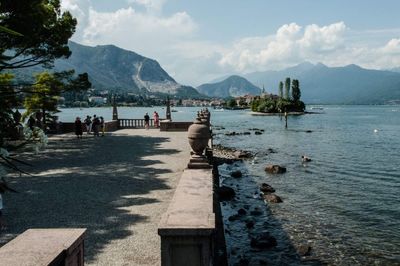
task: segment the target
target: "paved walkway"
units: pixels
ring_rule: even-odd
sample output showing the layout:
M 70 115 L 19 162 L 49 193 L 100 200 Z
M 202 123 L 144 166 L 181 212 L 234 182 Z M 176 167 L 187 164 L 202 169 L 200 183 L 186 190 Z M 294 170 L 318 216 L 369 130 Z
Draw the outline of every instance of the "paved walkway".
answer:
M 78 141 L 71 135 L 52 138 L 46 150 L 38 155 L 25 154 L 23 159 L 30 162 L 34 167 L 27 169 L 34 177 L 24 176 L 10 179 L 13 187 L 22 193 L 16 194 L 5 194 L 4 201 L 6 207 L 5 216 L 9 227 L 7 231 L 0 234 L 0 245 L 28 228 L 81 227 L 88 228 L 85 246 L 85 261 L 87 265 L 158 265 L 160 260 L 160 242 L 157 232 L 157 226 L 163 213 L 167 208 L 177 183 L 189 159 L 189 147 L 187 139 L 187 132 L 161 132 L 157 130 L 121 130 L 104 137 L 95 138 L 90 136 Z

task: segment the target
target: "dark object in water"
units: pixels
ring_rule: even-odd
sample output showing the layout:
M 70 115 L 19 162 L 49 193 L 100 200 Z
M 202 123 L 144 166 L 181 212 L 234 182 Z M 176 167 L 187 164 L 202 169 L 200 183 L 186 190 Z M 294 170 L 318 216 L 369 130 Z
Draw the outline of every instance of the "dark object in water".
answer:
M 262 183 L 260 186 L 260 191 L 264 192 L 265 193 L 271 193 L 275 192 L 275 189 L 273 187 L 266 183 Z
M 220 201 L 227 201 L 232 200 L 235 196 L 235 191 L 230 187 L 225 186 L 221 186 L 216 189 L 217 194 Z
M 242 172 L 239 170 L 235 171 L 234 171 L 230 173 L 231 177 L 238 178 L 242 177 Z
M 281 174 L 286 172 L 286 168 L 278 165 L 267 165 L 265 169 L 266 172 L 273 174 Z
M 275 238 L 276 237 L 271 236 L 268 232 L 261 233 L 261 234 L 251 238 L 251 247 L 261 249 L 268 249 L 277 246 L 277 242 Z
M 308 157 L 303 155 L 304 156 L 301 156 L 303 162 L 308 162 L 312 161 L 311 158 Z
M 263 195 L 263 198 L 269 202 L 272 203 L 281 203 L 283 202 L 281 198 L 275 194 L 271 193 L 272 194 L 267 194 Z

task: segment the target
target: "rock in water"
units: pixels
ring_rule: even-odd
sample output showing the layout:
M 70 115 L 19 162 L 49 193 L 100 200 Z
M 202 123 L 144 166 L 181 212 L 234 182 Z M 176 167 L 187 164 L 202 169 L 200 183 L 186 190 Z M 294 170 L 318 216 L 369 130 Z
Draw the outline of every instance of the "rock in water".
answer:
M 268 165 L 265 167 L 265 171 L 272 174 L 281 174 L 286 172 L 286 168 L 278 165 Z
M 265 193 L 271 193 L 275 192 L 275 189 L 268 184 L 266 183 L 262 183 L 260 186 L 260 191 L 261 191 Z
M 268 232 L 261 233 L 261 234 L 251 238 L 251 247 L 261 249 L 268 249 L 277 246 L 277 242 L 275 238 L 276 237 L 271 236 Z
M 231 172 L 231 177 L 238 178 L 242 177 L 242 172 L 239 170 Z
M 234 154 L 235 158 L 241 159 L 246 158 L 251 158 L 252 156 L 252 154 L 250 152 L 238 150 L 239 151 L 235 151 Z
M 305 256 L 310 256 L 311 254 L 312 247 L 308 245 L 302 245 L 298 247 L 297 248 L 297 252 L 300 256 L 304 257 Z
M 217 193 L 220 201 L 227 201 L 232 200 L 235 196 L 235 191 L 230 187 L 224 186 L 220 186 L 222 187 L 218 187 L 216 190 Z
M 275 194 L 266 194 L 262 196 L 264 197 L 263 198 L 269 202 L 272 203 L 281 203 L 283 202 L 281 198 Z

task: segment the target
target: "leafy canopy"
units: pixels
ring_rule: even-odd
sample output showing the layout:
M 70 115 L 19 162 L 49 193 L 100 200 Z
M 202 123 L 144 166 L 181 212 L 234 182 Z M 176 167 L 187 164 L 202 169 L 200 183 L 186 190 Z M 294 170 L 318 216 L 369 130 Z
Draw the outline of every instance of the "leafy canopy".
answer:
M 47 66 L 51 66 L 55 59 L 63 57 L 68 58 L 71 53 L 68 47 L 68 41 L 74 32 L 77 21 L 69 12 L 61 12 L 59 0 L 0 0 L 0 29 L 0 48 L 0 71 L 8 69 L 23 68 L 41 64 Z M 19 34 L 10 34 L 9 30 Z

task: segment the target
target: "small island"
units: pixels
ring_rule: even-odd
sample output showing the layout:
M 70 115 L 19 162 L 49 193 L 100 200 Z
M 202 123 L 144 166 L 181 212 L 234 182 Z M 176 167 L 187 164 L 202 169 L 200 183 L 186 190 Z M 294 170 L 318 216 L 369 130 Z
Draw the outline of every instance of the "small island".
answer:
M 270 115 L 286 113 L 293 114 L 304 114 L 305 108 L 305 104 L 300 100 L 301 94 L 299 80 L 295 79 L 291 80 L 288 76 L 285 81 L 285 91 L 283 91 L 284 85 L 282 81 L 279 84 L 279 95 L 270 94 L 266 94 L 264 90 L 260 96 L 255 97 L 251 103 L 250 102 L 251 111 L 256 112 L 253 114 L 260 115 Z

